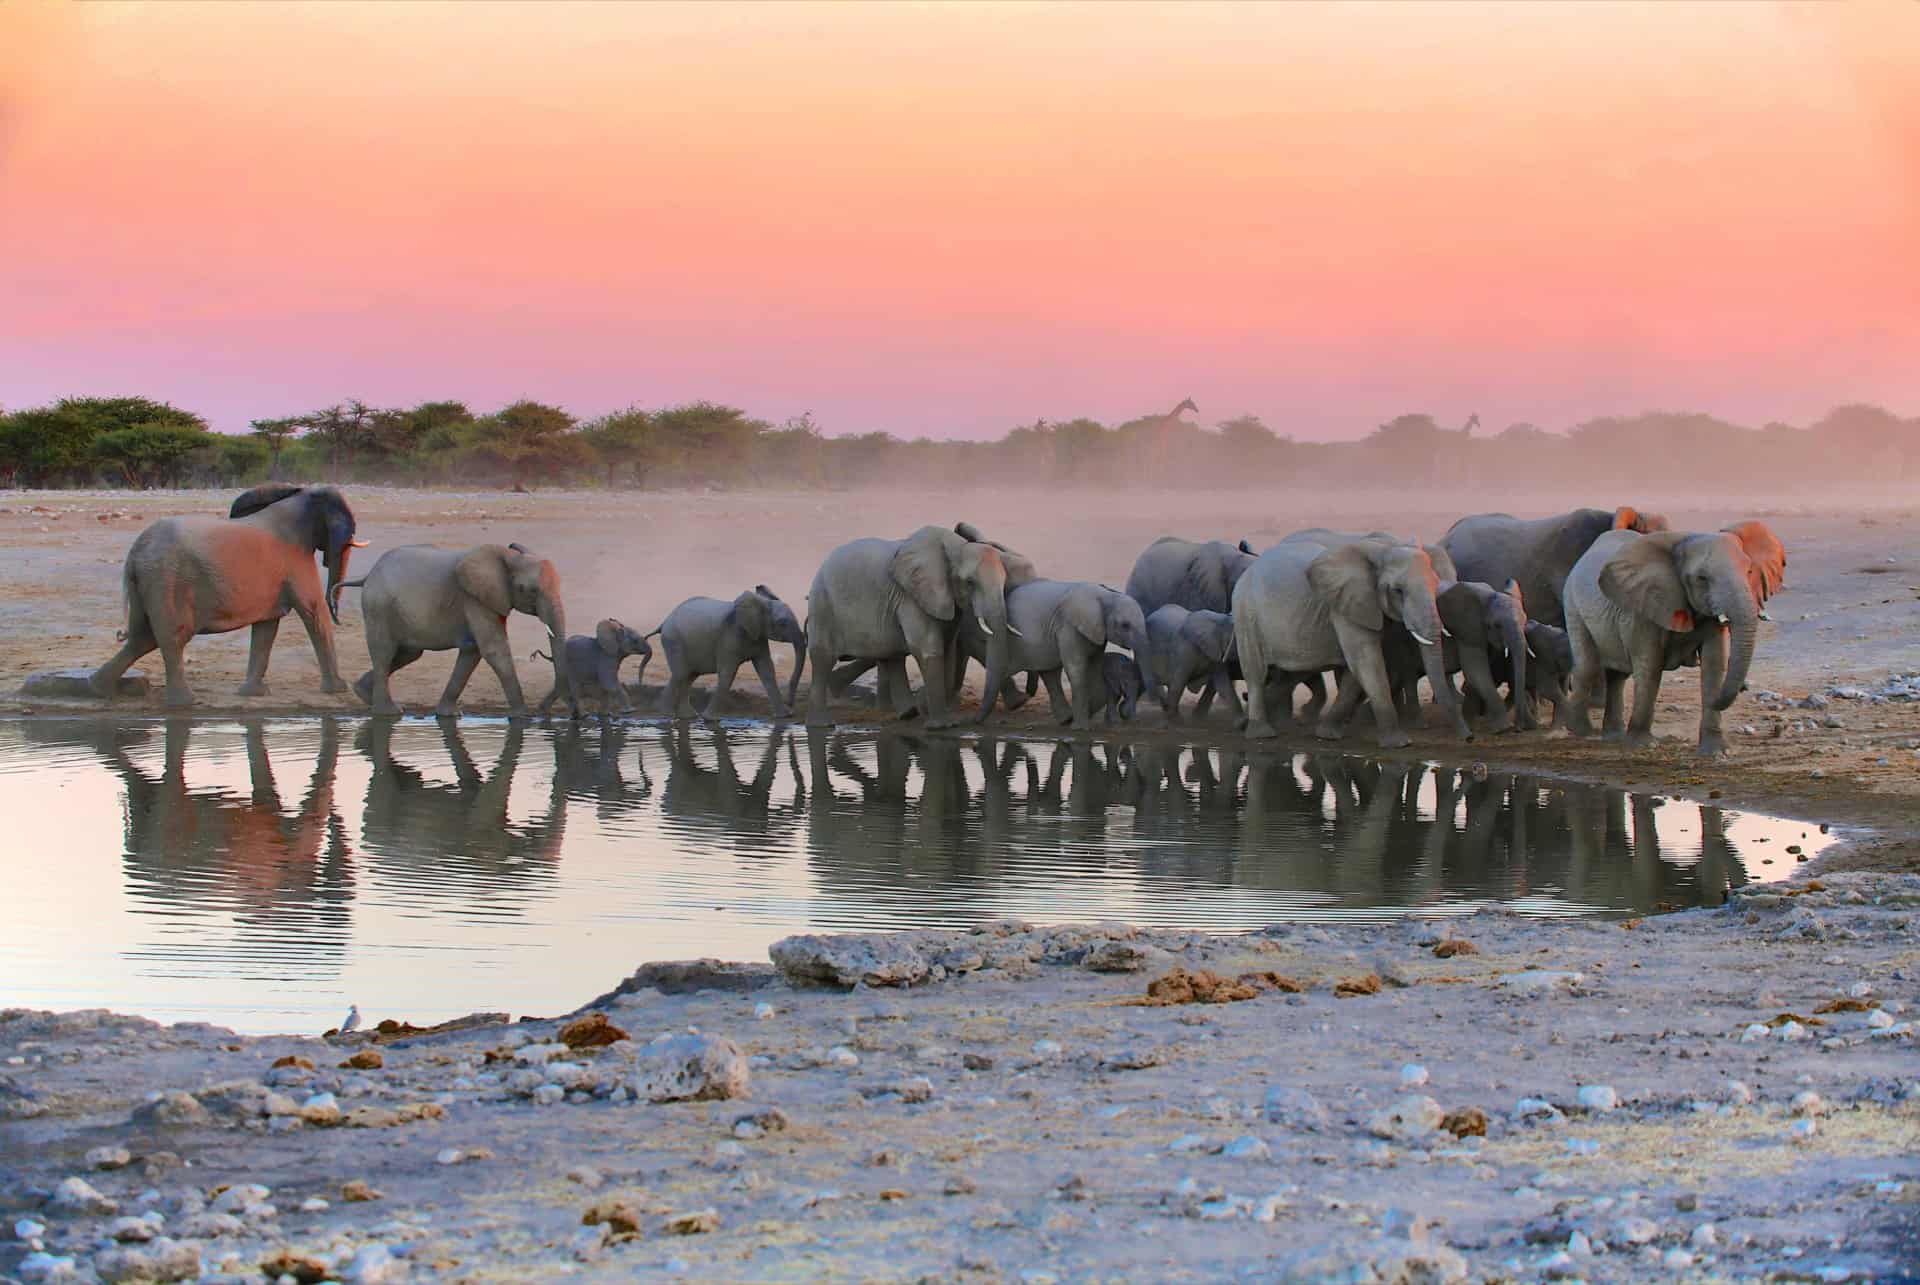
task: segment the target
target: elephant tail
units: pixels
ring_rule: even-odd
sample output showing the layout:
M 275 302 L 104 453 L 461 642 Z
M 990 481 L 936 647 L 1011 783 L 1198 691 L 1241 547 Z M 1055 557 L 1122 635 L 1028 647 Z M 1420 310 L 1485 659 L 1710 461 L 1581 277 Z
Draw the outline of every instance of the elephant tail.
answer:
M 528 661 L 541 660 L 545 660 L 551 662 L 553 659 L 552 655 L 537 648 L 529 654 Z
M 642 635 L 642 639 L 652 638 L 661 635 L 664 628 L 664 623 L 646 634 Z

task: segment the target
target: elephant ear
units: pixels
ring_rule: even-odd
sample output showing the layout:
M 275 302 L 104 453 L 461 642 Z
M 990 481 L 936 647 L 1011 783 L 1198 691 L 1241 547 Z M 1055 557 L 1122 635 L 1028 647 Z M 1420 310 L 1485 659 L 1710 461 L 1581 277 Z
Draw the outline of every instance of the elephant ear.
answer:
M 1179 632 L 1186 641 L 1214 663 L 1225 663 L 1230 659 L 1233 649 L 1234 635 L 1231 617 L 1222 613 L 1206 611 L 1196 611 L 1189 614 L 1182 623 Z
M 1381 630 L 1385 622 L 1379 599 L 1376 569 L 1366 547 L 1359 543 L 1328 551 L 1314 560 L 1307 569 L 1308 582 L 1316 593 L 1328 600 L 1336 613 L 1368 630 Z
M 1060 612 L 1072 627 L 1096 647 L 1105 648 L 1107 641 L 1104 604 L 1098 591 L 1088 587 L 1083 587 L 1067 594 Z
M 1031 582 L 1038 578 L 1036 566 L 1031 559 L 1000 542 L 987 539 L 973 523 L 962 521 L 955 524 L 954 531 L 963 540 L 969 543 L 985 544 L 998 551 L 1006 575 L 1005 588 L 1012 589 Z
M 282 500 L 307 490 L 301 485 L 282 483 L 268 483 L 246 490 L 234 500 L 230 508 L 229 520 L 248 516 Z
M 1247 539 L 1243 538 L 1236 544 L 1239 551 L 1250 556 L 1258 556 L 1257 552 L 1253 548 Z
M 1615 604 L 1672 632 L 1688 632 L 1695 624 L 1680 576 L 1674 562 L 1674 539 L 1644 535 L 1621 550 L 1602 567 L 1598 579 L 1603 594 Z
M 1436 575 L 1441 581 L 1458 581 L 1459 577 L 1456 567 L 1450 555 L 1443 546 L 1427 544 L 1424 548 L 1429 557 Z
M 602 653 L 617 658 L 621 655 L 620 648 L 622 627 L 618 621 L 609 618 L 598 622 L 595 631 L 595 640 L 598 648 Z
M 1194 552 L 1187 561 L 1179 590 L 1171 600 L 1193 608 L 1200 604 L 1227 602 L 1231 600 L 1231 591 L 1224 568 L 1219 559 L 1208 555 L 1204 547 Z
M 1723 529 L 1739 542 L 1750 563 L 1749 580 L 1757 602 L 1763 604 L 1783 586 L 1786 561 L 1784 546 L 1765 523 L 1757 520 L 1748 520 Z
M 1631 506 L 1622 506 L 1615 511 L 1613 522 L 1613 529 L 1625 529 L 1644 534 L 1660 532 L 1670 529 L 1668 519 L 1663 515 L 1647 512 Z
M 735 601 L 730 614 L 733 624 L 751 641 L 757 643 L 767 640 L 770 612 L 767 600 L 756 592 L 750 591 L 740 595 Z
M 1524 612 L 1525 606 L 1521 587 L 1516 579 L 1509 578 L 1500 591 L 1512 599 Z
M 1444 584 L 1436 595 L 1436 602 L 1442 624 L 1458 639 L 1484 639 L 1487 635 L 1489 619 L 1488 604 L 1475 590 L 1475 586 L 1464 582 L 1453 581 Z
M 890 561 L 889 574 L 894 583 L 927 614 L 942 621 L 952 621 L 956 611 L 950 559 L 960 539 L 952 533 L 932 526 L 922 528 L 902 542 Z
M 767 599 L 777 602 L 781 600 L 777 594 L 767 586 L 763 584 L 757 584 L 754 588 L 755 593 Z
M 503 618 L 513 609 L 505 550 L 496 545 L 482 545 L 470 551 L 456 564 L 455 579 L 461 590 L 492 613 Z

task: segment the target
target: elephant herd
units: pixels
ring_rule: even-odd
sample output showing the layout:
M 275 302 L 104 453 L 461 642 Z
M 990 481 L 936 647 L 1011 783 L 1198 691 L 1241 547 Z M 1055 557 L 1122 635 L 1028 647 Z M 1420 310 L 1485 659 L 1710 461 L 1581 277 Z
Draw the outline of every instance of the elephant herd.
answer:
M 859 538 L 828 553 L 810 585 L 805 622 L 765 584 L 728 599 L 689 598 L 645 636 L 610 618 L 588 636 L 567 637 L 559 576 L 552 564 L 516 544 L 455 551 L 415 545 L 388 550 L 361 580 L 344 579 L 356 524 L 337 490 L 269 484 L 241 495 L 226 518 L 165 518 L 142 531 L 125 560 L 126 645 L 93 676 L 95 691 L 108 695 L 131 662 L 158 647 L 166 664 L 168 704 L 190 704 L 180 653 L 192 635 L 252 628 L 245 694 L 264 693 L 268 654 L 281 616 L 299 614 L 315 647 L 325 691 L 342 690 L 331 639 L 341 591 L 360 587 L 371 667 L 352 687 L 379 714 L 397 714 L 388 679 L 427 651 L 455 650 L 454 670 L 435 712 L 447 718 L 481 659 L 497 673 L 513 717 L 528 713 L 505 635 L 509 611 L 536 616 L 549 632 L 555 683 L 542 708 L 597 699 L 604 714 L 633 708 L 618 667 L 631 654 L 646 668 L 657 635 L 671 671 L 661 712 L 691 718 L 691 681 L 716 675 L 705 717 L 724 714 L 739 666 L 752 665 L 776 717 L 788 717 L 810 661 L 809 726 L 831 726 L 833 701 L 871 670 L 881 703 L 934 729 L 952 727 L 969 660 L 985 669 L 979 721 L 1001 703 L 1015 709 L 1044 685 L 1062 724 L 1131 718 L 1146 695 L 1174 722 L 1189 691 L 1201 717 L 1219 699 L 1249 738 L 1270 738 L 1295 717 L 1297 688 L 1309 691 L 1302 714 L 1321 739 L 1340 739 L 1364 702 L 1386 747 L 1407 745 L 1403 722 L 1418 718 L 1421 677 L 1454 734 L 1470 739 L 1475 719 L 1499 732 L 1539 727 L 1536 700 L 1553 704 L 1553 723 L 1578 736 L 1592 733 L 1589 707 L 1604 685 L 1604 733 L 1647 744 L 1663 672 L 1687 665 L 1701 669 L 1700 753 L 1724 753 L 1720 716 L 1744 687 L 1766 601 L 1782 585 L 1786 550 L 1765 523 L 1747 520 L 1714 532 L 1681 532 L 1639 508 L 1588 509 L 1532 520 L 1491 513 L 1462 518 L 1433 546 L 1379 532 L 1297 531 L 1260 552 L 1247 543 L 1160 538 L 1140 554 L 1123 591 L 1096 582 L 1042 579 L 1033 560 L 964 522 L 895 539 Z M 769 653 L 774 641 L 793 646 L 796 663 L 783 695 Z M 1627 677 L 1636 683 L 1631 716 L 1622 707 Z M 329 576 L 323 592 L 313 559 L 318 552 Z M 909 657 L 922 677 L 917 692 L 908 681 Z

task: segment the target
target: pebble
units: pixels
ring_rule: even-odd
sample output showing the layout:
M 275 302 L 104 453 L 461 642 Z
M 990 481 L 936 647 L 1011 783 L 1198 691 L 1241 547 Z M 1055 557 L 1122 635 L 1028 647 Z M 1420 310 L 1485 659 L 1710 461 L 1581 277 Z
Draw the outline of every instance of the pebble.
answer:
M 34 1251 L 21 1260 L 16 1269 L 20 1278 L 28 1282 L 43 1282 L 76 1281 L 80 1279 L 79 1269 L 75 1259 L 70 1256 L 56 1256 L 40 1251 Z
M 1576 1229 L 1569 1236 L 1566 1249 L 1569 1254 L 1580 1257 L 1586 1257 L 1592 1255 L 1592 1246 L 1589 1238 L 1582 1230 Z
M 1876 1008 L 1869 1013 L 1866 1020 L 1870 1029 L 1886 1029 L 1892 1027 L 1895 1023 L 1894 1017 L 1883 1009 Z
M 1590 1112 L 1601 1113 L 1614 1111 L 1618 1104 L 1618 1097 L 1615 1089 L 1607 1085 L 1585 1085 L 1577 1089 L 1576 1100 L 1579 1106 Z
M 123 1243 L 142 1243 L 152 1240 L 156 1233 L 156 1225 L 143 1217 L 123 1216 L 114 1220 L 107 1228 L 107 1235 L 116 1241 Z
M 1790 1140 L 1800 1144 L 1811 1141 L 1817 1134 L 1817 1125 L 1815 1120 L 1811 1118 L 1804 1118 L 1795 1121 L 1788 1130 Z
M 271 1195 L 271 1188 L 257 1184 L 236 1184 L 220 1192 L 211 1202 L 210 1207 L 213 1212 L 243 1214 L 265 1205 Z
M 61 1180 L 48 1202 L 49 1208 L 62 1212 L 96 1215 L 110 1215 L 119 1211 L 117 1202 L 107 1197 L 81 1178 L 71 1177 Z
M 84 1160 L 88 1167 L 101 1171 L 117 1170 L 131 1164 L 132 1156 L 126 1148 L 114 1146 L 101 1146 L 90 1149 L 85 1153 Z
M 859 1056 L 846 1046 L 835 1046 L 827 1051 L 826 1059 L 828 1064 L 848 1068 L 858 1067 L 860 1061 Z
M 1798 1041 L 1810 1038 L 1806 1028 L 1796 1021 L 1787 1021 L 1779 1026 L 1775 1032 L 1777 1038 L 1783 1041 Z
M 530 1096 L 535 1106 L 547 1106 L 556 1104 L 564 1100 L 567 1091 L 558 1084 L 544 1083 L 534 1089 Z
M 1271 1152 L 1267 1144 L 1255 1135 L 1242 1135 L 1227 1144 L 1223 1149 L 1222 1154 L 1230 1158 L 1241 1159 L 1269 1159 Z
M 1859 981 L 1850 985 L 1845 992 L 1849 998 L 1863 999 L 1871 995 L 1874 989 L 1872 983 L 1865 981 Z
M 340 1274 L 341 1279 L 351 1285 L 384 1285 L 402 1279 L 405 1268 L 386 1245 L 375 1243 L 360 1246 Z
M 1288 1205 L 1284 1193 L 1277 1192 L 1268 1195 L 1255 1202 L 1251 1210 L 1251 1217 L 1257 1222 L 1268 1223 L 1276 1221 L 1279 1215 Z
M 1740 1043 L 1751 1043 L 1766 1039 L 1771 1035 L 1771 1029 L 1763 1023 L 1751 1023 L 1744 1028 L 1739 1038 Z
M 1637 1245 L 1648 1243 L 1658 1238 L 1660 1233 L 1658 1225 L 1651 1220 L 1643 1217 L 1628 1217 L 1615 1225 L 1615 1238 L 1625 1243 Z
M 1429 1079 L 1429 1074 L 1426 1067 L 1418 1064 L 1409 1063 L 1404 1065 L 1400 1068 L 1400 1083 L 1403 1088 L 1415 1088 L 1426 1085 Z
M 1666 1251 L 1661 1260 L 1663 1265 L 1670 1270 L 1683 1270 L 1693 1266 L 1694 1256 L 1686 1250 L 1677 1247 Z
M 446 1148 L 437 1153 L 435 1158 L 437 1163 L 444 1166 L 459 1164 L 464 1158 L 464 1152 L 457 1148 Z
M 1737 1106 L 1747 1105 L 1753 1102 L 1754 1096 L 1752 1089 L 1740 1080 L 1727 1080 L 1722 1087 L 1722 1096 L 1727 1103 Z
M 343 1114 L 333 1093 L 321 1092 L 311 1096 L 299 1107 L 298 1117 L 306 1123 L 323 1127 L 337 1125 L 343 1120 Z
M 710 1233 L 719 1229 L 720 1220 L 716 1210 L 708 1208 L 671 1216 L 665 1222 L 662 1229 L 669 1235 L 692 1235 Z
M 1208 1149 L 1209 1139 L 1203 1134 L 1187 1134 L 1173 1140 L 1168 1146 L 1168 1152 L 1181 1152 L 1204 1149 Z
M 324 1212 L 331 1207 L 331 1202 L 321 1197 L 311 1197 L 302 1201 L 298 1207 L 301 1212 L 310 1213 Z
M 1718 1232 L 1715 1224 L 1708 1222 L 1697 1225 L 1689 1236 L 1689 1243 L 1694 1249 L 1704 1252 L 1712 1249 L 1718 1242 Z
M 1522 1121 L 1552 1124 L 1563 1122 L 1564 1116 L 1552 1103 L 1540 1098 L 1520 1098 L 1516 1104 L 1513 1117 Z
M 1790 1110 L 1793 1115 L 1805 1117 L 1823 1114 L 1826 1110 L 1826 1104 L 1820 1095 L 1810 1090 L 1805 1090 L 1795 1095 L 1790 1102 Z
M 776 1011 L 772 1003 L 761 1001 L 754 1006 L 753 1015 L 757 1020 L 766 1020 L 775 1016 Z
M 1032 1047 L 1032 1051 L 1035 1056 L 1043 1058 L 1055 1058 L 1061 1056 L 1064 1051 L 1063 1047 L 1059 1042 L 1049 1039 L 1043 1039 L 1035 1042 Z
M 1438 1129 L 1446 1114 L 1439 1103 L 1430 1097 L 1411 1095 L 1400 1099 L 1391 1106 L 1370 1116 L 1366 1127 L 1375 1137 L 1405 1141 L 1425 1138 Z
M 1330 1116 L 1327 1108 L 1308 1091 L 1294 1086 L 1272 1086 L 1266 1090 L 1263 1107 L 1266 1122 L 1312 1131 L 1322 1130 L 1329 1125 Z
M 198 1246 L 161 1237 L 142 1247 L 122 1247 L 105 1250 L 93 1258 L 93 1269 L 100 1279 L 113 1285 L 123 1282 L 166 1282 L 183 1280 L 201 1275 L 203 1266 Z

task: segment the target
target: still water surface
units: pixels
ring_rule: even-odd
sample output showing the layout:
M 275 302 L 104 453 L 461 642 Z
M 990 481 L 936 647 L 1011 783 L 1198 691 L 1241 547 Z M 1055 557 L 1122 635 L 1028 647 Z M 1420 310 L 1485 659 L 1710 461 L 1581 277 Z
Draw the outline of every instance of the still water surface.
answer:
M 325 1029 L 357 1002 L 367 1017 L 433 1021 L 484 1008 L 547 1015 L 575 1007 L 645 961 L 700 956 L 764 960 L 767 944 L 792 932 L 964 926 L 990 919 L 1101 920 L 1235 932 L 1285 920 L 1377 918 L 1501 903 L 1542 915 L 1622 914 L 1721 901 L 1728 887 L 1789 872 L 1789 842 L 1811 854 L 1825 842 L 1815 826 L 1527 775 L 1375 762 L 1341 755 L 983 737 L 972 739 L 728 725 L 538 726 L 310 718 L 219 722 L 27 720 L 0 723 L 0 1006 L 111 1007 L 167 1020 L 206 1019 L 250 1031 Z

